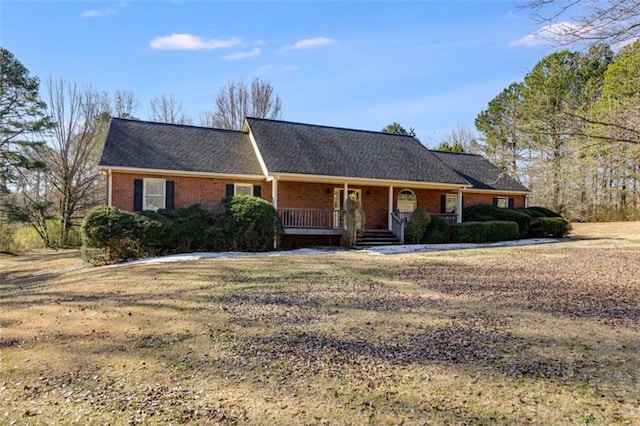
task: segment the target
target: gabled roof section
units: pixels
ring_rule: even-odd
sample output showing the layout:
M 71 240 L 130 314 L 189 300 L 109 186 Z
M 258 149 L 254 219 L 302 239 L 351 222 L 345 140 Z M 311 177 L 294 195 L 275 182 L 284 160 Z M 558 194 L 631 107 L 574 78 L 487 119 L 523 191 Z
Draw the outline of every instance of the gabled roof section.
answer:
M 283 173 L 406 181 L 470 185 L 467 181 L 440 161 L 416 139 L 410 136 L 399 135 L 289 122 L 254 118 L 245 118 L 267 168 L 270 174 Z
M 186 172 L 197 172 L 218 174 L 263 175 L 262 171 L 248 135 L 243 132 L 211 128 L 113 118 L 110 123 L 109 129 L 99 166 L 106 167 L 117 167 Z
M 523 185 L 514 178 L 502 172 L 492 163 L 480 155 L 464 153 L 458 153 L 439 151 L 431 151 L 434 155 L 462 176 L 473 185 L 473 189 L 511 191 L 524 192 L 529 192 L 528 188 Z

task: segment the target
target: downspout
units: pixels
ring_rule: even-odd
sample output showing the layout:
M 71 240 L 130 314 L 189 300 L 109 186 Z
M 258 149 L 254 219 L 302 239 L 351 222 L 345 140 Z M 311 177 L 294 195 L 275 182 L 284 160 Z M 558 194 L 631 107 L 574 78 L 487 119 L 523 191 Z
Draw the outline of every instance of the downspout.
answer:
M 388 228 L 389 230 L 393 230 L 393 226 L 392 222 L 393 218 L 392 219 L 393 203 L 393 195 L 394 187 L 390 185 L 389 189 L 388 204 Z
M 461 223 L 462 221 L 462 215 L 463 205 L 462 207 L 463 199 L 463 188 L 459 188 L 457 194 L 456 212 L 457 216 L 456 219 L 456 223 Z

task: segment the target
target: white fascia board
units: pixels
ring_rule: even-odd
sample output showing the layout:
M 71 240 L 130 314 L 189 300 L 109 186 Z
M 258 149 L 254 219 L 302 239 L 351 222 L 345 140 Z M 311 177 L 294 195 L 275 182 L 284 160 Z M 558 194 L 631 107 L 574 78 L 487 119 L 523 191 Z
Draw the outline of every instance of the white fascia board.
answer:
M 264 175 L 230 174 L 218 173 L 196 172 L 159 169 L 150 169 L 138 168 L 124 167 L 102 166 L 98 166 L 98 169 L 103 170 L 111 170 L 112 173 L 117 172 L 134 174 L 157 174 L 177 176 L 213 178 L 230 179 L 234 179 L 257 180 L 264 181 L 266 180 Z
M 449 189 L 470 188 L 470 185 L 462 184 L 453 184 L 411 181 L 391 180 L 368 178 L 363 178 L 339 176 L 315 175 L 284 173 L 276 173 L 277 176 L 280 181 L 289 181 L 315 183 L 328 183 L 343 184 L 346 182 L 352 185 L 382 186 L 407 187 L 435 189 Z
M 259 149 L 257 145 L 256 141 L 246 118 L 245 117 L 245 122 L 243 126 L 243 131 L 247 132 L 259 164 L 266 180 L 269 178 L 269 173 L 263 158 Z
M 520 195 L 526 195 L 530 194 L 530 191 L 522 191 L 504 190 L 494 189 L 496 190 L 476 189 L 471 188 L 469 189 L 465 189 L 464 192 L 467 193 L 491 194 Z
M 468 188 L 463 190 L 465 193 L 469 193 L 490 194 L 496 194 L 521 195 L 527 195 L 531 193 L 530 191 L 521 191 L 505 190 L 493 189 L 495 190 L 479 189 Z

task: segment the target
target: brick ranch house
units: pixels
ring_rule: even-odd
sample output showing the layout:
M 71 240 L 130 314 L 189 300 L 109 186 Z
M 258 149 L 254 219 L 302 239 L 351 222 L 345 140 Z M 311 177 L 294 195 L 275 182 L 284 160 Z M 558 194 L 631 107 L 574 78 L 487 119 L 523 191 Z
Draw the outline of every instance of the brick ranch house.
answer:
M 295 246 L 305 244 L 337 244 L 343 232 L 342 211 L 348 196 L 358 200 L 364 209 L 363 234 L 385 234 L 400 238 L 404 229 L 404 219 L 418 206 L 433 214 L 444 215 L 450 223 L 461 221 L 463 207 L 478 204 L 493 204 L 501 207 L 526 206 L 528 189 L 479 155 L 432 151 L 410 136 L 254 118 L 245 118 L 243 131 L 237 131 L 113 118 L 111 122 L 99 166 L 106 175 L 107 205 L 130 211 L 182 208 L 198 203 L 210 208 L 226 197 L 242 194 L 262 197 L 277 209 L 284 227 L 283 246 Z

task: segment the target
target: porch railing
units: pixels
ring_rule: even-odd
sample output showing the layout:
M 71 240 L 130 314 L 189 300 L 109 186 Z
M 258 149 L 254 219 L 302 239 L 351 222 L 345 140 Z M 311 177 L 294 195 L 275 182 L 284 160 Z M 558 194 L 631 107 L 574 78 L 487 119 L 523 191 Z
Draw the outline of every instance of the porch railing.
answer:
M 428 213 L 431 215 L 444 217 L 448 224 L 455 224 L 457 220 L 457 215 L 454 213 Z M 400 218 L 405 220 L 405 222 L 407 222 L 411 219 L 412 212 L 395 212 Z
M 404 242 L 404 239 L 406 224 L 410 219 L 412 214 L 411 212 L 392 212 L 391 215 L 392 226 L 391 227 L 392 233 L 402 242 Z M 457 215 L 454 213 L 433 213 L 430 215 L 434 215 L 444 217 L 448 224 L 455 224 L 457 221 Z
M 341 210 L 331 209 L 292 208 L 284 208 L 278 209 L 278 213 L 281 219 L 284 228 L 303 228 L 326 229 L 340 229 L 342 221 Z
M 408 219 L 400 215 L 404 214 L 397 212 L 391 212 L 391 219 L 392 223 L 391 230 L 394 235 L 400 242 L 404 243 L 405 226 Z
M 447 222 L 449 225 L 454 224 L 457 222 L 457 214 L 455 213 L 436 213 L 431 215 L 434 215 L 444 217 Z

